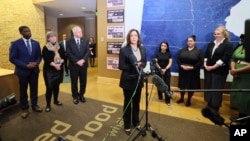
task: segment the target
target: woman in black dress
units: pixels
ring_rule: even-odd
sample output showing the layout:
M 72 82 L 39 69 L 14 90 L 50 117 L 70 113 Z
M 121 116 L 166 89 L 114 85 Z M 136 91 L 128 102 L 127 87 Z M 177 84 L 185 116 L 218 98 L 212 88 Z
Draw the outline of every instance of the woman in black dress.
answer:
M 170 70 L 172 63 L 172 56 L 169 50 L 169 47 L 168 42 L 163 41 L 160 45 L 159 50 L 156 55 L 155 57 L 156 65 L 159 69 L 159 72 L 157 72 L 157 76 L 158 74 L 164 81 L 168 87 L 168 91 L 170 91 L 170 79 L 171 77 Z M 165 91 L 164 93 L 165 97 L 165 101 L 168 106 L 170 106 L 170 99 L 172 99 L 168 96 L 167 95 Z M 163 99 L 162 92 L 158 90 L 158 97 L 161 101 Z
M 63 104 L 58 100 L 59 90 L 59 86 L 63 79 L 63 64 L 64 60 L 63 58 L 65 53 L 63 49 L 61 49 L 57 41 L 56 34 L 53 32 L 48 32 L 46 38 L 47 36 L 47 43 L 43 48 L 42 52 L 42 56 L 44 60 L 43 73 L 44 78 L 46 87 L 46 94 L 45 94 L 47 105 L 45 110 L 46 112 L 50 112 L 51 110 L 51 99 L 53 93 L 54 99 L 54 104 L 59 106 Z
M 89 40 L 89 51 L 90 49 L 89 58 L 89 62 L 91 67 L 94 67 L 95 65 L 96 50 L 96 44 L 93 37 L 90 37 Z
M 179 66 L 179 79 L 178 86 L 181 90 L 186 89 L 199 89 L 200 87 L 200 69 L 203 63 L 204 55 L 201 49 L 197 48 L 196 45 L 196 39 L 195 35 L 193 35 L 187 38 L 187 47 L 181 49 L 178 54 L 177 61 L 177 62 Z M 195 92 L 188 92 L 188 98 L 185 105 L 188 106 L 192 105 L 191 104 L 191 99 L 194 93 Z M 185 92 L 180 92 L 181 96 L 177 103 L 183 103 L 184 101 L 184 96 Z

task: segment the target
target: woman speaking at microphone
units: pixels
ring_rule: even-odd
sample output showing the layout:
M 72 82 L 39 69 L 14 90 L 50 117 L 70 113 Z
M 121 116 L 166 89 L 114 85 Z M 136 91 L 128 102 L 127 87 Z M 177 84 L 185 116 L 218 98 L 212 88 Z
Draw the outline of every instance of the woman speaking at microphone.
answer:
M 119 85 L 123 90 L 124 100 L 123 113 L 124 129 L 126 134 L 130 136 L 131 130 L 131 122 L 134 127 L 139 128 L 140 128 L 139 114 L 140 106 L 139 108 L 140 102 L 141 92 L 143 85 L 143 78 L 142 78 L 138 81 L 139 76 L 138 71 L 139 70 L 144 68 L 146 64 L 146 54 L 144 49 L 141 45 L 141 39 L 138 30 L 134 29 L 131 29 L 128 33 L 126 38 L 127 44 L 125 47 L 121 48 L 119 56 L 119 69 L 122 71 L 120 79 L 120 83 Z M 131 62 L 131 57 L 134 57 L 136 62 Z

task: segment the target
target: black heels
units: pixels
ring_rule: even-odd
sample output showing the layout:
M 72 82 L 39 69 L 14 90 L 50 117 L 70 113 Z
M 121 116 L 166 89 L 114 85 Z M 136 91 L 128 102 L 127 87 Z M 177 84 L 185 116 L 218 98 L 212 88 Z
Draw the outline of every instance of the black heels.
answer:
M 54 104 L 58 106 L 64 105 L 61 103 L 63 102 L 58 101 L 54 101 Z
M 131 129 L 124 129 L 125 133 L 129 136 L 131 133 Z
M 184 99 L 180 99 L 176 102 L 179 104 L 179 103 L 183 103 L 184 101 Z
M 46 106 L 45 111 L 46 112 L 50 112 L 51 111 L 51 107 L 50 106 Z

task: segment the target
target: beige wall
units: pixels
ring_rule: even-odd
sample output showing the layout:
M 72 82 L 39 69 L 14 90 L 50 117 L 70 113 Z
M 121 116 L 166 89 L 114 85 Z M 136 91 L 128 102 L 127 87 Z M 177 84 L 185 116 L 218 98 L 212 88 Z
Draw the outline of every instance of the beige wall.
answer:
M 108 41 L 113 42 L 123 42 L 124 40 L 125 39 L 117 40 L 119 39 L 113 40 L 107 39 L 107 27 L 108 25 L 113 26 L 117 26 L 124 25 L 124 23 L 119 23 L 121 24 L 115 23 L 110 24 L 112 23 L 107 24 L 107 10 L 111 10 L 106 7 L 106 0 L 99 0 L 97 3 L 97 9 L 98 13 L 97 20 L 97 33 L 98 57 L 98 82 L 102 82 L 109 83 L 109 82 L 113 83 L 117 83 L 117 82 L 120 77 L 120 75 L 121 71 L 117 70 L 111 70 L 107 69 L 107 57 L 120 57 L 117 55 L 107 54 L 107 43 Z M 117 8 L 112 8 L 115 9 L 119 9 Z M 103 39 L 103 41 L 100 40 Z
M 2 35 L 0 42 L 0 67 L 3 68 L 8 69 L 12 69 L 15 67 L 9 61 L 9 52 L 10 42 L 17 39 L 21 37 L 18 30 L 18 27 L 22 25 L 26 25 L 30 27 L 32 34 L 32 38 L 39 41 L 41 45 L 43 45 L 45 40 L 45 31 L 44 12 L 44 8 L 40 7 L 33 5 L 33 4 L 32 0 L 1 0 L 0 3 L 0 27 L 1 37 Z
M 85 18 L 85 38 L 88 39 L 91 37 L 95 37 L 94 38 L 96 42 L 96 19 L 94 18 Z
M 57 18 L 51 17 L 45 15 L 45 27 L 46 31 L 49 31 L 50 30 L 56 33 L 57 34 L 58 33 L 57 26 Z

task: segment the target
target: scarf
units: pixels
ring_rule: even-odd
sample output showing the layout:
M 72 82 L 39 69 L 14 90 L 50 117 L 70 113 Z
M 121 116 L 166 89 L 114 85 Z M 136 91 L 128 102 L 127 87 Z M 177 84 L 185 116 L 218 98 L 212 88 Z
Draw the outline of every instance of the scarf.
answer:
M 59 64 L 61 63 L 61 58 L 59 53 L 58 52 L 58 51 L 60 48 L 59 44 L 57 42 L 54 46 L 51 42 L 48 42 L 46 45 L 46 46 L 49 51 L 53 51 L 54 53 L 54 60 L 53 58 L 54 63 Z

